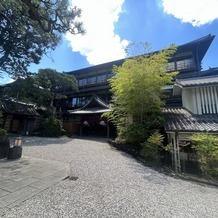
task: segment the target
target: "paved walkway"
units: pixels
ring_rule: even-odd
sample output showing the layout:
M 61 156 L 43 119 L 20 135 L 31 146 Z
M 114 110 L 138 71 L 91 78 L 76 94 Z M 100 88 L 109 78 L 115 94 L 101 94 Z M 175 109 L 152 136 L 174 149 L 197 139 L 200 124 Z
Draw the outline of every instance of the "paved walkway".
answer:
M 14 160 L 1 159 L 0 162 L 0 216 L 4 213 L 9 209 L 19 204 L 23 201 L 42 191 L 61 180 L 69 175 L 69 165 L 58 162 L 44 160 L 27 156 L 20 159 Z
M 145 166 L 138 162 L 130 156 L 111 147 L 105 140 L 92 138 L 59 138 L 61 139 L 52 138 L 24 137 L 23 153 L 24 157 L 8 167 L 11 171 L 11 175 L 5 188 L 1 188 L 1 195 L 0 202 L 2 209 L 4 205 L 8 212 L 0 215 L 1 218 L 101 218 L 198 218 L 211 218 L 218 217 L 218 188 L 211 186 L 200 184 L 171 177 L 157 172 L 150 168 Z M 57 162 L 70 167 L 70 179 L 65 179 L 55 183 L 55 177 L 62 168 L 52 167 Z M 15 181 L 11 181 L 12 177 L 23 167 L 28 167 L 24 172 L 30 172 L 31 177 L 25 179 L 25 174 L 18 178 L 24 182 L 19 185 L 15 186 Z M 25 190 L 33 194 L 33 196 L 22 202 L 19 202 L 26 197 L 20 195 L 25 194 Z M 11 164 L 12 162 L 4 163 L 0 161 L 0 170 L 4 164 Z M 4 172 L 4 176 L 8 175 L 7 167 Z M 11 199 L 15 200 L 14 203 L 8 201 Z M 42 188 L 49 187 L 41 192 Z M 31 165 L 34 169 L 31 173 Z M 9 185 L 10 180 L 13 185 Z M 47 180 L 51 182 L 47 184 Z M 55 185 L 51 185 L 54 181 Z M 27 189 L 23 189 L 26 185 Z M 35 194 L 38 190 L 39 194 Z M 18 196 L 19 199 L 14 199 Z

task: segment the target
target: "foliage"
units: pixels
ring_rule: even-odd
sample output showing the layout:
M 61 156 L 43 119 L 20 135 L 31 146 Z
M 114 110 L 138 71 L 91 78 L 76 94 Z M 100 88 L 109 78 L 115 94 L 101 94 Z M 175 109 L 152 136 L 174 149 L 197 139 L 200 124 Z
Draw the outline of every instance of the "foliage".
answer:
M 27 77 L 26 79 L 19 78 L 15 81 L 13 83 L 9 84 L 2 90 L 0 95 L 1 95 L 2 98 L 13 98 L 19 101 L 30 103 L 34 103 L 38 105 L 39 106 L 49 106 L 52 99 L 52 94 L 38 87 L 36 84 L 35 78 L 31 77 Z
M 174 153 L 174 149 L 172 143 L 170 143 L 163 147 L 164 150 L 172 154 Z
M 199 159 L 200 167 L 205 177 L 209 178 L 214 176 L 218 176 L 218 137 L 216 136 L 214 136 L 208 133 L 196 133 L 198 134 L 194 134 L 191 138 L 194 143 L 192 146 L 196 151 Z
M 3 114 L 1 110 L 0 111 L 0 126 L 2 124 L 3 120 Z
M 5 129 L 1 128 L 0 129 L 0 136 L 7 136 L 7 131 Z
M 162 108 L 164 104 L 162 99 L 166 94 L 163 88 L 166 84 L 171 84 L 173 76 L 177 74 L 176 72 L 171 72 L 173 73 L 166 72 L 166 66 L 168 61 L 176 50 L 176 46 L 172 46 L 167 49 L 160 51 L 160 52 L 147 55 L 142 55 L 126 60 L 121 67 L 115 66 L 114 67 L 113 71 L 115 75 L 109 79 L 112 93 L 114 94 L 111 102 L 112 112 L 104 114 L 117 128 L 118 132 L 118 137 L 122 137 L 123 127 L 128 129 L 129 124 L 140 123 L 146 128 L 151 131 L 159 128 L 162 122 Z
M 61 135 L 62 131 L 62 125 L 60 120 L 52 116 L 50 117 L 45 119 L 42 123 L 42 135 L 46 137 L 59 137 Z
M 32 63 L 38 64 L 42 56 L 55 49 L 61 39 L 61 35 L 67 32 L 74 34 L 81 34 L 85 33 L 81 22 L 78 22 L 78 19 L 81 15 L 81 10 L 78 8 L 69 6 L 68 0 L 1 0 L 0 9 L 0 72 L 5 72 L 16 77 L 19 76 L 26 76 L 28 72 L 27 68 Z
M 131 124 L 127 124 L 121 128 L 120 129 L 119 138 L 124 139 L 125 139 L 126 143 L 130 143 L 135 144 L 139 143 L 147 138 L 146 130 L 145 126 L 141 123 L 133 123 Z
M 34 74 L 24 79 L 19 78 L 14 82 L 8 85 L 1 91 L 0 96 L 3 98 L 7 98 L 11 97 L 19 101 L 28 102 L 34 103 L 39 106 L 43 106 L 47 108 L 51 107 L 54 99 L 61 95 L 63 98 L 64 94 L 64 91 L 68 89 L 77 90 L 77 86 L 75 77 L 71 75 L 67 75 L 63 73 L 60 73 L 52 69 L 40 69 L 38 74 Z
M 6 130 L 2 128 L 0 128 L 0 136 L 7 136 L 7 130 Z M 1 110 L 0 112 L 0 124 L 2 127 L 3 118 L 3 114 Z
M 156 163 L 158 163 L 159 159 L 159 152 L 163 145 L 164 136 L 162 135 L 157 131 L 153 132 L 150 137 L 143 143 L 141 143 L 142 147 L 141 153 L 142 157 L 148 160 L 156 160 Z
M 38 73 L 35 78 L 38 84 L 38 86 L 43 87 L 43 89 L 47 90 L 52 93 L 56 97 L 54 98 L 61 97 L 65 91 L 70 89 L 71 90 L 76 91 L 78 90 L 76 78 L 74 76 L 62 73 L 60 73 L 53 69 L 48 69 L 40 69 Z
M 126 54 L 127 57 L 129 58 L 141 55 L 144 55 L 152 52 L 151 44 L 147 42 L 143 43 L 144 42 L 140 42 L 136 44 L 137 43 L 130 42 L 127 46 L 125 50 Z

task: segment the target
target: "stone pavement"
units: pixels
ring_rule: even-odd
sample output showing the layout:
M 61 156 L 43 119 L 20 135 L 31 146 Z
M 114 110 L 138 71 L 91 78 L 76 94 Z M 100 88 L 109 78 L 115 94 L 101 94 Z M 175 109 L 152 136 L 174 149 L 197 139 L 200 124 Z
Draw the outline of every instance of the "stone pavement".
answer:
M 0 159 L 0 216 L 4 213 L 9 209 L 17 205 L 36 194 L 46 189 L 61 180 L 69 176 L 69 165 L 58 162 L 56 162 L 24 156 L 22 158 L 15 160 Z

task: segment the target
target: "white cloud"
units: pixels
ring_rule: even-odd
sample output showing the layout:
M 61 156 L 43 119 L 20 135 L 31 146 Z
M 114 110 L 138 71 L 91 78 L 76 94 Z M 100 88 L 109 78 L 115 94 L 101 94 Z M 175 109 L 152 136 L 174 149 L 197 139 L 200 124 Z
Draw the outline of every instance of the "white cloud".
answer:
M 171 14 L 182 21 L 183 22 L 191 23 L 194 26 L 198 26 L 204 25 L 210 23 L 216 19 L 218 19 L 218 15 L 217 11 L 218 5 L 218 0 L 162 0 L 162 5 L 166 13 Z
M 14 79 L 10 78 L 8 82 L 7 80 L 7 83 L 11 83 L 15 81 Z
M 0 77 L 0 85 L 11 83 L 15 81 L 15 80 L 10 77 L 9 76 L 8 74 L 4 73 L 2 73 Z
M 81 55 L 86 56 L 87 60 L 91 65 L 95 65 L 123 58 L 125 57 L 125 48 L 128 44 L 128 40 L 121 40 L 119 36 L 114 33 L 114 24 L 118 21 L 120 12 L 122 14 L 122 6 L 125 0 L 73 0 L 73 4 L 77 6 L 82 9 L 82 15 L 81 19 L 83 23 L 86 30 L 86 34 L 84 36 L 78 35 L 67 34 L 66 37 L 69 41 L 71 47 L 74 52 L 79 52 Z

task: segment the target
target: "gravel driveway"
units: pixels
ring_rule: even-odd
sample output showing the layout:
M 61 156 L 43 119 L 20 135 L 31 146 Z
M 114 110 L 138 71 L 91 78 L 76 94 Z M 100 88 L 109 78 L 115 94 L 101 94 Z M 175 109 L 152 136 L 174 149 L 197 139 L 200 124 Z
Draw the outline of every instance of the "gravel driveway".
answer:
M 81 218 L 79 217 L 87 218 L 91 217 L 96 218 L 113 218 L 168 217 L 192 217 L 213 218 L 218 217 L 218 189 L 212 186 L 200 185 L 195 183 L 173 178 L 155 171 L 139 163 L 130 156 L 111 147 L 105 140 L 80 138 L 76 139 L 53 139 L 45 138 L 29 137 L 25 139 L 23 155 L 45 159 L 70 163 L 71 167 L 71 175 L 75 180 L 66 179 L 53 186 L 24 202 L 7 213 L 4 217 L 35 218 Z

